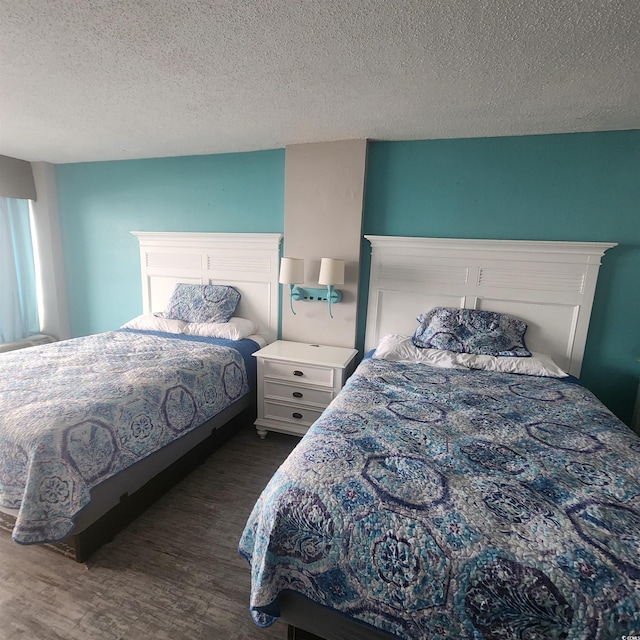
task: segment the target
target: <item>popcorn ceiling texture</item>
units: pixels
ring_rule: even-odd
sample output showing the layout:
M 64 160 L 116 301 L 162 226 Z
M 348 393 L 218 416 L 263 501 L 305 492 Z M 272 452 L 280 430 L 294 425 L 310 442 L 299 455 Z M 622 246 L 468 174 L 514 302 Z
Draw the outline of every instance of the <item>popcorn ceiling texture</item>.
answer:
M 3 0 L 0 4 L 0 153 L 32 161 L 69 162 L 216 153 L 275 148 L 297 143 L 366 138 L 391 140 L 479 137 L 640 128 L 640 4 L 635 0 L 412 0 L 393 2 L 386 0 L 126 0 Z

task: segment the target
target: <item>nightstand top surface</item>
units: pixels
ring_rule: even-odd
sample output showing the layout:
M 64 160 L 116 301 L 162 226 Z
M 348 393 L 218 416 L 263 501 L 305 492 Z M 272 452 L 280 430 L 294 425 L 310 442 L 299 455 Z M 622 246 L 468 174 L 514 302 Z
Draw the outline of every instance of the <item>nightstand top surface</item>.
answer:
M 339 367 L 346 367 L 357 354 L 357 349 L 319 345 L 311 343 L 306 343 L 278 340 L 257 351 L 253 355 L 257 357 L 267 357 L 273 360 L 293 360 L 306 363 Z

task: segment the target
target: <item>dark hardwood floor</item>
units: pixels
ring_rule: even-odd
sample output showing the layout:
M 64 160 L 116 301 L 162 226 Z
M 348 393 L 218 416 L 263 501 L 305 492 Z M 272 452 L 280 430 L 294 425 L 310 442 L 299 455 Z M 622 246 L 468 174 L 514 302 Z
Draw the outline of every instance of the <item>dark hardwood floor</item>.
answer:
M 271 432 L 264 441 L 259 439 L 252 425 L 247 424 L 198 468 L 99 551 L 85 564 L 79 564 L 52 551 L 36 546 L 23 547 L 13 542 L 5 532 L 0 532 L 0 640 L 218 640 L 283 640 L 288 636 L 286 627 L 281 621 L 266 630 L 254 626 L 248 609 L 250 581 L 249 567 L 237 552 L 237 544 L 253 504 L 271 476 L 300 439 Z

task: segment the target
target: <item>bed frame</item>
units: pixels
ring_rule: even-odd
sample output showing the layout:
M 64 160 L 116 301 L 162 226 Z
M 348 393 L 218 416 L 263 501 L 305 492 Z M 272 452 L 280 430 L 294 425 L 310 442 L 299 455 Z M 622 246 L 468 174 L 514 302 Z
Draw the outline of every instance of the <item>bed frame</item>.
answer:
M 527 322 L 526 343 L 530 350 L 551 355 L 556 363 L 574 376 L 579 377 L 601 257 L 616 243 L 576 242 L 557 242 L 365 236 L 372 248 L 365 344 L 365 352 L 375 348 L 383 336 L 393 334 L 411 336 L 417 327 L 416 316 L 436 306 L 479 309 L 510 314 Z M 389 636 L 326 609 L 295 593 L 288 593 L 282 598 L 281 615 L 289 626 L 289 640 L 309 640 L 321 638 L 328 640 L 378 640 Z
M 142 303 L 144 313 L 164 310 L 176 283 L 181 282 L 203 284 L 231 284 L 241 293 L 241 299 L 235 315 L 253 319 L 259 326 L 259 334 L 269 343 L 277 338 L 279 306 L 278 269 L 282 234 L 133 232 L 139 242 L 142 288 Z M 255 393 L 250 393 L 205 423 L 92 489 L 90 503 L 78 516 L 74 533 L 62 542 L 47 546 L 80 562 L 86 561 L 93 552 L 110 540 L 121 530 L 237 431 L 239 423 L 252 423 L 255 418 Z M 12 530 L 16 515 L 10 512 L 0 512 L 0 528 Z

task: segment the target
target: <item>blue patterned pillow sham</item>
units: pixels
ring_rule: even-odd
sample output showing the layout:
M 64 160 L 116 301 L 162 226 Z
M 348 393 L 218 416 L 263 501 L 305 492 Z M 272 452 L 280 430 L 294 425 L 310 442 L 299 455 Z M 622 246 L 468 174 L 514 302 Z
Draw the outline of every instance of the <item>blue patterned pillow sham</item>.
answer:
M 209 322 L 228 322 L 235 312 L 241 297 L 239 292 L 233 287 L 225 285 L 205 285 L 178 283 L 175 287 L 164 313 L 164 318 L 183 320 L 181 321 L 202 323 Z
M 413 344 L 418 347 L 481 355 L 499 356 L 530 357 L 531 353 L 525 346 L 524 340 L 527 324 L 516 318 L 500 313 L 477 310 L 441 307 L 437 307 L 417 318 L 419 325 L 412 338 Z

